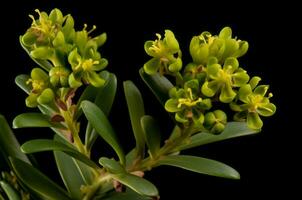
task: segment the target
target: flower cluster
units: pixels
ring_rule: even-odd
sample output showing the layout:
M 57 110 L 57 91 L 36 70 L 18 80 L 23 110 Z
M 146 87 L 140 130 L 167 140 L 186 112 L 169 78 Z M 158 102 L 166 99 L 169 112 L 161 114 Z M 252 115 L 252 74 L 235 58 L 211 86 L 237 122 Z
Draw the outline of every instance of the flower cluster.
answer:
M 178 42 L 175 37 L 172 31 L 168 30 L 165 31 L 165 36 L 163 40 L 161 39 L 161 35 L 157 33 L 156 35 L 158 39 L 154 41 L 146 41 L 144 47 L 147 54 L 153 58 L 148 61 L 144 66 L 144 70 L 149 74 L 151 75 L 157 72 L 158 71 L 162 74 L 166 74 L 175 73 L 180 71 L 182 67 L 181 53 Z
M 267 97 L 266 94 L 268 89 L 267 85 L 257 85 L 260 80 L 259 76 L 251 78 L 248 74 L 239 64 L 238 58 L 244 55 L 248 49 L 248 43 L 232 37 L 232 30 L 228 27 L 224 27 L 217 36 L 205 31 L 199 35 L 192 38 L 189 49 L 192 59 L 192 61 L 185 66 L 183 71 L 181 72 L 182 61 L 178 43 L 172 31 L 166 30 L 165 39 L 161 40 L 158 34 L 158 40 L 145 42 L 145 50 L 147 54 L 154 57 L 144 65 L 145 72 L 151 75 L 158 73 L 162 76 L 166 74 L 175 76 L 176 80 L 175 86 L 170 91 L 170 97 L 165 104 L 165 109 L 171 113 L 175 113 L 175 118 L 176 122 L 188 127 L 192 125 L 195 129 L 204 130 L 217 134 L 223 131 L 228 120 L 225 112 L 219 108 L 224 107 L 223 104 L 229 104 L 231 110 L 236 112 L 233 117 L 235 121 L 247 121 L 248 128 L 257 129 L 261 129 L 263 123 L 259 116 L 270 116 L 274 114 L 276 110 L 275 104 L 270 103 L 271 92 Z M 179 74 L 175 73 L 181 73 L 181 81 L 179 81 Z
M 31 27 L 20 38 L 21 45 L 28 52 L 32 59 L 38 63 L 44 70 L 36 68 L 32 70 L 30 79 L 27 82 L 32 88 L 28 98 L 26 100 L 26 105 L 30 107 L 35 107 L 40 104 L 47 104 L 52 100 L 58 89 L 63 88 L 70 88 L 75 89 L 84 84 L 90 84 L 96 87 L 104 86 L 105 80 L 99 75 L 99 71 L 103 69 L 108 65 L 108 61 L 104 58 L 102 58 L 98 48 L 104 44 L 107 37 L 105 33 L 92 38 L 91 33 L 96 29 L 95 25 L 91 30 L 87 30 L 87 25 L 85 24 L 83 29 L 79 31 L 75 30 L 73 17 L 70 15 L 63 15 L 59 9 L 53 9 L 48 16 L 47 12 L 42 12 L 35 10 L 38 14 L 38 19 L 31 15 L 32 23 Z

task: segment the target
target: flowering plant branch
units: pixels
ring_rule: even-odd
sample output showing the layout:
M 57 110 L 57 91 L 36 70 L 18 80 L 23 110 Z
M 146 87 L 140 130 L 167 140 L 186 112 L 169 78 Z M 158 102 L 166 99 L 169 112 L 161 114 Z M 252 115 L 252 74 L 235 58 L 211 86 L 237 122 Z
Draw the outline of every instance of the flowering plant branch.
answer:
M 11 171 L 2 173 L 0 199 L 85 199 L 159 199 L 158 189 L 150 182 L 143 178 L 145 172 L 162 165 L 172 166 L 203 174 L 233 179 L 240 179 L 239 173 L 231 167 L 223 163 L 205 158 L 181 154 L 183 150 L 231 138 L 258 133 L 263 125 L 260 116 L 268 117 L 275 113 L 276 107 L 270 100 L 272 93 L 267 94 L 268 85 L 259 85 L 260 80 L 258 76 L 250 77 L 237 60 L 248 51 L 248 43 L 232 37 L 232 30 L 228 27 L 223 28 L 217 36 L 205 31 L 192 38 L 189 49 L 192 60 L 185 64 L 179 44 L 172 31 L 166 30 L 164 36 L 156 33 L 157 39 L 145 43 L 145 51 L 151 58 L 140 70 L 140 76 L 175 122 L 175 126 L 168 138 L 161 138 L 161 129 L 153 117 L 145 113 L 142 95 L 133 82 L 125 81 L 123 85 L 136 146 L 130 152 L 125 153 L 108 118 L 117 90 L 117 80 L 114 74 L 105 70 L 108 64 L 108 60 L 101 56 L 100 49 L 108 38 L 105 33 L 93 37 L 96 26 L 89 30 L 85 23 L 83 30 L 75 30 L 72 15 L 63 15 L 59 9 L 53 9 L 49 14 L 36 10 L 39 18 L 29 15 L 33 22 L 24 35 L 20 36 L 20 44 L 39 67 L 33 68 L 29 76 L 24 74 L 16 76 L 16 84 L 29 95 L 25 101 L 27 107 L 36 108 L 35 112 L 19 114 L 13 121 L 13 128 L 43 127 L 52 129 L 55 134 L 53 139 L 38 139 L 27 141 L 20 147 L 4 117 L 0 117 L 0 149 L 6 164 L 1 163 L 0 170 Z M 45 151 L 53 151 L 57 167 L 64 183 L 65 189 L 40 172 L 31 154 Z M 96 138 L 101 138 L 110 145 L 116 153 L 114 158 L 102 157 L 96 162 L 90 158 Z

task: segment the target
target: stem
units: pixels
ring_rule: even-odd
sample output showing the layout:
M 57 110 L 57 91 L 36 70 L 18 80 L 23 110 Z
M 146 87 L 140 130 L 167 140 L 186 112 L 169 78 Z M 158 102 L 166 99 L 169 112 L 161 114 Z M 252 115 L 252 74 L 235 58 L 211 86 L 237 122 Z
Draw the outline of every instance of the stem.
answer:
M 105 182 L 109 182 L 112 178 L 111 178 L 110 174 L 107 174 L 100 177 L 100 178 L 95 181 L 92 185 L 86 186 L 82 189 L 85 190 L 82 192 L 85 192 L 85 196 L 84 196 L 83 200 L 90 200 L 101 187 Z
M 143 160 L 142 160 L 129 169 L 130 173 L 132 171 L 143 171 L 150 170 L 157 165 L 158 160 L 164 156 L 168 155 L 177 151 L 177 148 L 185 142 L 191 135 L 192 129 L 193 128 L 191 125 L 190 127 L 184 128 L 180 136 L 172 140 L 168 140 L 165 144 L 158 152 L 156 156 L 157 157 L 151 158 L 150 156 Z
M 72 114 L 69 110 L 65 111 L 61 109 L 60 110 L 62 115 L 64 119 L 68 129 L 70 132 L 72 136 L 74 141 L 74 145 L 76 146 L 79 151 L 80 152 L 85 155 L 88 156 L 88 154 L 85 147 L 82 142 L 79 136 L 79 128 L 77 126 L 77 122 L 73 120 L 74 118 Z

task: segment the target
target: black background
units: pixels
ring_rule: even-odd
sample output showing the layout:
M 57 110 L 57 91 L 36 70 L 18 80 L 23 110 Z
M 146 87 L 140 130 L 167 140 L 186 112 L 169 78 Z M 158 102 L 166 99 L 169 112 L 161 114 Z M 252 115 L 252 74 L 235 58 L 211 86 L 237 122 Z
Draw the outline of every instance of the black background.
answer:
M 110 119 L 126 150 L 130 150 L 134 144 L 131 134 L 131 129 L 122 88 L 122 81 L 130 79 L 134 81 L 142 92 L 145 100 L 146 112 L 156 117 L 162 128 L 163 136 L 171 129 L 172 125 L 166 113 L 140 79 L 138 70 L 148 58 L 143 49 L 144 41 L 155 38 L 155 32 L 163 33 L 165 29 L 172 29 L 181 45 L 185 60 L 189 61 L 188 48 L 191 37 L 200 33 L 205 30 L 216 33 L 225 26 L 232 27 L 234 35 L 249 42 L 250 46 L 248 54 L 240 59 L 242 65 L 252 75 L 258 75 L 262 77 L 263 83 L 271 85 L 271 91 L 275 94 L 272 100 L 277 106 L 277 112 L 274 117 L 265 119 L 264 128 L 260 134 L 209 145 L 184 152 L 184 154 L 198 155 L 219 160 L 232 166 L 240 172 L 241 180 L 237 181 L 205 176 L 169 167 L 162 167 L 147 173 L 146 177 L 158 186 L 162 199 L 204 199 L 209 197 L 215 199 L 219 197 L 243 199 L 267 197 L 269 199 L 282 195 L 286 195 L 285 199 L 291 199 L 300 183 L 295 184 L 299 174 L 298 163 L 301 158 L 298 154 L 298 148 L 299 122 L 298 116 L 300 107 L 298 99 L 300 80 L 293 76 L 298 75 L 300 66 L 299 55 L 295 55 L 295 47 L 299 47 L 300 34 L 296 27 L 299 26 L 295 5 L 277 3 L 265 5 L 261 2 L 236 2 L 230 1 L 222 3 L 216 1 L 180 2 L 144 2 L 134 3 L 130 2 L 80 1 L 11 1 L 6 5 L 2 5 L 1 23 L 1 55 L 0 80 L 1 96 L 0 113 L 5 115 L 10 122 L 19 113 L 31 110 L 26 108 L 24 102 L 25 94 L 14 85 L 14 77 L 21 73 L 29 73 L 34 64 L 18 44 L 18 36 L 24 33 L 32 21 L 27 15 L 34 12 L 35 7 L 48 12 L 55 7 L 62 10 L 64 14 L 71 13 L 75 19 L 77 28 L 81 30 L 83 22 L 89 25 L 98 25 L 97 33 L 108 32 L 108 41 L 101 50 L 103 56 L 109 60 L 108 70 L 115 73 L 118 78 L 118 93 Z M 58 174 L 54 172 L 54 166 L 51 153 L 37 154 L 41 163 L 42 171 L 52 176 L 54 180 L 59 180 Z M 52 137 L 52 133 L 43 129 L 35 130 L 16 130 L 17 136 L 22 143 L 30 138 L 45 137 Z M 96 157 L 107 153 L 109 148 L 104 144 L 99 142 L 96 148 Z

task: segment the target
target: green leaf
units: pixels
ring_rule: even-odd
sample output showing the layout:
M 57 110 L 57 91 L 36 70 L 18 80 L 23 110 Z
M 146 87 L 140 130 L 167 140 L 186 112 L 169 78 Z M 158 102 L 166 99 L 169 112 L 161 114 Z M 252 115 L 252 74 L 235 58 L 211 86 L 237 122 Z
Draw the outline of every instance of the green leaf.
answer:
M 26 155 L 25 154 L 21 152 L 19 143 L 15 137 L 14 134 L 10 128 L 4 116 L 0 115 L 0 147 L 2 154 L 3 152 L 4 157 L 8 162 L 9 164 L 8 157 L 15 157 L 25 162 L 30 164 L 30 162 Z
M 143 129 L 145 138 L 145 140 L 149 149 L 149 154 L 150 152 L 151 157 L 155 157 L 160 148 L 160 130 L 158 125 L 155 120 L 150 116 L 146 115 L 141 118 L 141 125 Z
M 180 147 L 180 150 L 183 150 L 203 145 L 215 142 L 224 140 L 241 136 L 250 135 L 258 133 L 259 131 L 248 128 L 246 123 L 244 122 L 228 122 L 223 132 L 218 135 L 214 135 L 210 133 L 205 132 L 201 132 L 196 134 L 191 137 L 191 142 Z
M 145 142 L 144 135 L 140 122 L 141 117 L 143 117 L 145 113 L 143 100 L 140 92 L 133 82 L 129 81 L 125 81 L 123 85 L 124 87 L 124 91 L 128 108 L 129 113 L 133 132 L 135 137 L 136 143 L 137 152 L 143 159 L 144 153 Z
M 30 55 L 30 50 L 24 45 L 23 44 L 22 40 L 22 36 L 20 36 L 19 39 L 21 45 L 24 50 L 26 51 L 33 61 L 34 61 L 41 67 L 47 71 L 51 71 L 50 70 L 53 66 L 49 63 L 51 62 L 45 61 L 47 60 L 36 59 L 31 56 Z
M 13 121 L 13 128 L 19 128 L 38 127 L 44 127 L 61 128 L 65 128 L 62 124 L 58 123 L 54 123 L 50 121 L 50 117 L 41 113 L 25 113 L 18 115 Z
M 142 195 L 152 197 L 158 196 L 158 191 L 156 187 L 150 182 L 145 179 L 142 178 L 131 174 L 121 173 L 123 174 L 113 174 L 112 177 L 121 183 L 125 185 L 136 192 Z
M 90 85 L 86 87 L 79 99 L 77 103 L 77 107 L 80 108 L 81 103 L 82 101 L 87 100 L 91 101 L 95 101 L 96 98 L 100 90 L 101 92 L 105 86 L 104 87 L 100 87 L 98 88 L 91 85 Z M 99 76 L 108 82 L 109 79 L 111 74 L 107 71 L 102 71 Z
M 141 77 L 145 83 L 150 89 L 162 105 L 164 106 L 166 101 L 169 99 L 169 91 L 173 86 L 173 84 L 166 78 L 165 77 L 158 74 L 151 75 L 151 76 L 145 73 L 143 68 L 142 67 L 139 71 Z
M 62 179 L 69 193 L 73 199 L 77 199 L 80 200 L 82 195 L 80 189 L 82 185 L 86 185 L 81 175 L 78 170 L 77 166 L 76 166 L 72 157 L 62 152 L 56 151 L 54 151 L 54 153 L 56 164 Z
M 72 148 L 68 146 L 61 142 L 56 141 L 47 139 L 34 139 L 36 140 L 31 140 L 26 142 L 21 146 L 21 150 L 25 153 L 33 153 L 45 151 L 62 151 L 78 160 L 79 160 L 88 165 L 94 168 L 98 168 L 98 166 L 91 160 L 79 152 Z
M 199 157 L 183 155 L 172 155 L 170 156 L 166 156 L 162 158 L 158 161 L 158 166 L 163 165 L 167 165 L 182 168 L 191 171 L 203 174 L 220 177 L 234 179 L 240 179 L 240 176 L 238 172 L 229 166 L 217 161 Z
M 75 165 L 78 171 L 78 172 L 86 184 L 86 185 L 91 184 L 92 184 L 94 178 L 93 169 L 94 168 L 92 168 L 86 164 L 78 160 L 73 158 L 73 165 Z M 54 140 L 62 143 L 72 148 L 74 148 L 72 144 L 70 143 L 64 138 L 57 134 L 54 136 Z M 70 164 L 72 164 L 71 161 Z
M 117 80 L 115 75 L 111 73 L 105 85 L 102 89 L 97 92 L 97 95 L 94 101 L 97 106 L 103 111 L 106 116 L 108 116 L 112 107 L 115 98 L 117 86 Z M 87 149 L 91 149 L 98 135 L 94 129 L 92 128 L 90 122 L 87 126 L 86 130 L 85 139 L 85 143 L 87 147 Z
M 132 149 L 132 150 L 128 152 L 125 158 L 126 160 L 126 167 L 128 168 L 134 163 L 137 158 L 136 155 L 137 155 L 137 151 L 136 153 L 137 149 L 135 148 Z
M 85 101 L 82 102 L 81 106 L 86 117 L 89 122 L 101 137 L 114 149 L 118 156 L 122 164 L 126 163 L 125 162 L 125 157 L 122 149 L 118 142 L 117 137 L 110 123 L 107 118 L 103 112 L 98 106 L 91 102 L 85 100 Z
M 43 197 L 43 199 L 54 200 L 70 200 L 72 199 L 68 196 L 67 192 L 58 185 L 43 174 L 41 172 L 25 162 L 16 158 L 10 157 L 10 160 L 13 167 L 13 169 L 16 175 L 27 187 Z
M 122 165 L 118 162 L 112 159 L 106 158 L 107 157 L 102 157 L 99 159 L 99 163 L 111 173 L 115 174 L 124 173 L 125 173 L 125 170 Z
M 82 195 L 80 189 L 82 185 L 85 185 L 85 183 L 73 158 L 65 153 L 58 151 L 54 151 L 54 155 L 57 167 L 59 171 L 61 177 L 69 193 L 73 199 L 77 199 L 78 200 L 82 199 Z M 60 136 L 58 136 L 54 138 L 56 139 Z
M 4 191 L 7 196 L 9 200 L 20 200 L 20 197 L 14 188 L 13 188 L 7 183 L 3 181 L 0 181 L 0 185 Z
M 31 89 L 30 85 L 26 83 L 30 77 L 30 76 L 23 74 L 18 75 L 15 79 L 15 82 L 18 87 L 22 89 L 22 90 L 28 94 L 30 93 Z
M 95 104 L 103 111 L 106 116 L 110 115 L 109 114 L 115 98 L 117 86 L 117 79 L 115 75 L 111 73 L 109 74 L 109 78 L 107 78 L 107 82 L 105 86 L 98 92 L 95 100 Z

